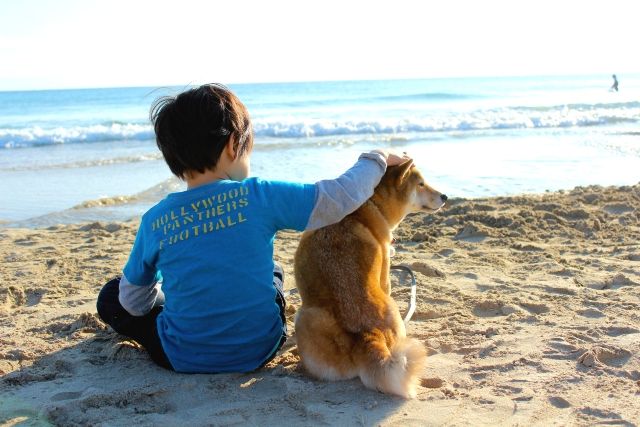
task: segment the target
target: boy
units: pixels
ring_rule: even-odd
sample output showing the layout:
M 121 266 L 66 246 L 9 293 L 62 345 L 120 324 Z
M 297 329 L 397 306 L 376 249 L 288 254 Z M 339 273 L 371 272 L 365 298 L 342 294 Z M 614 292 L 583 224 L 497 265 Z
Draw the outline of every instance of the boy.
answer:
M 286 340 L 282 269 L 273 263 L 273 243 L 276 232 L 282 229 L 314 229 L 337 222 L 356 209 L 372 195 L 387 166 L 402 163 L 406 158 L 379 149 L 363 154 L 355 165 L 339 178 L 311 184 L 268 181 L 248 177 L 253 139 L 252 128 L 247 110 L 237 97 L 221 84 L 207 84 L 172 97 L 159 98 L 152 107 L 151 116 L 158 146 L 172 172 L 187 183 L 187 190 L 170 194 L 144 214 L 128 261 L 121 277 L 106 284 L 99 294 L 97 308 L 100 317 L 116 331 L 133 339 L 145 347 L 154 361 L 162 367 L 180 372 L 204 373 L 253 371 L 270 361 Z

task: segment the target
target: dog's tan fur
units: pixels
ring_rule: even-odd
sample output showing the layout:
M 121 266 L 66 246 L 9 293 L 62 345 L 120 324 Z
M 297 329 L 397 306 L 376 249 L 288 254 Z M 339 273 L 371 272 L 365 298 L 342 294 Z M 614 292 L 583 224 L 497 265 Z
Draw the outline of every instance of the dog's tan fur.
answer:
M 304 233 L 295 256 L 295 278 L 303 302 L 296 319 L 297 346 L 304 366 L 310 374 L 320 379 L 333 380 L 347 379 L 359 376 L 367 387 L 406 397 L 415 397 L 417 383 L 425 365 L 426 355 L 423 345 L 415 339 L 407 338 L 404 324 L 395 301 L 390 297 L 389 254 L 393 231 L 408 212 L 423 210 L 435 211 L 444 204 L 442 195 L 426 185 L 420 173 L 409 160 L 401 165 L 388 168 L 373 196 L 358 209 L 338 223 L 321 229 Z

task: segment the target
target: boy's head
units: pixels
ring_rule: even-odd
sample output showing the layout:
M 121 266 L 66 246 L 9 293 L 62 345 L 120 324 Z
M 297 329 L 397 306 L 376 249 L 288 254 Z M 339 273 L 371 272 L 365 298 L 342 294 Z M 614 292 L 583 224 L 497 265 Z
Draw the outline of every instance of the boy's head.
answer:
M 157 144 L 173 174 L 184 179 L 191 172 L 203 173 L 207 170 L 214 170 L 226 146 L 231 142 L 236 156 L 243 156 L 251 150 L 253 143 L 253 134 L 248 111 L 242 103 L 231 91 L 221 84 L 207 84 L 173 96 L 160 97 L 151 107 L 150 118 L 154 126 Z

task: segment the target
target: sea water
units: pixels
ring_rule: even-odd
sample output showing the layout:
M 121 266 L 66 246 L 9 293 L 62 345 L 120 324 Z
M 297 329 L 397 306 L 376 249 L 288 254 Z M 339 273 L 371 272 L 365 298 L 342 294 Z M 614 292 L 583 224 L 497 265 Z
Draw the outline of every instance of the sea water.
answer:
M 640 75 L 619 75 L 620 92 L 609 91 L 611 76 L 587 76 L 397 80 L 256 84 L 229 85 L 250 110 L 256 140 L 252 157 L 252 174 L 263 178 L 312 182 L 336 177 L 356 161 L 359 153 L 379 147 L 408 151 L 431 185 L 453 197 L 476 197 L 540 192 L 572 188 L 579 185 L 630 185 L 640 181 Z M 170 192 L 184 190 L 184 184 L 172 177 L 155 144 L 148 116 L 151 103 L 160 96 L 177 94 L 188 87 L 94 89 L 0 92 L 0 223 L 11 226 L 45 226 L 58 223 L 98 220 L 123 220 L 138 216 Z

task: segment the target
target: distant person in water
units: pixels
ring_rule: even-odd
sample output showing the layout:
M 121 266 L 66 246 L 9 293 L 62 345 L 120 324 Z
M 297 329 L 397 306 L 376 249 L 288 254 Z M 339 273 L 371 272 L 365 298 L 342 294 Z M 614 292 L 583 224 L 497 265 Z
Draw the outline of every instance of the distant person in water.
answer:
M 618 92 L 618 82 L 617 78 L 615 74 L 612 75 L 613 81 L 614 81 L 612 87 L 611 85 L 610 91 L 616 90 L 614 91 Z

